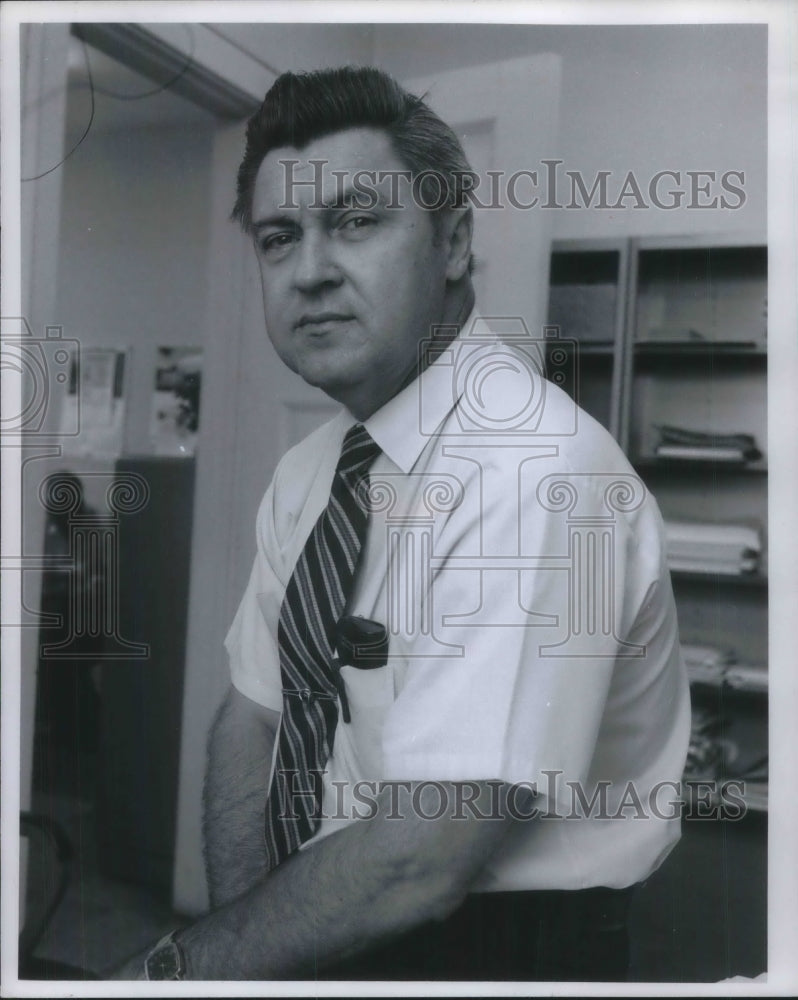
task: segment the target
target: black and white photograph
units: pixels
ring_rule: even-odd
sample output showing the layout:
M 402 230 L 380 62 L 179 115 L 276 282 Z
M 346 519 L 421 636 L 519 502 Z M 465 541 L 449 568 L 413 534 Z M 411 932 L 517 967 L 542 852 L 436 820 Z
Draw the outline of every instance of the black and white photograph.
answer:
M 162 980 L 192 981 L 198 995 L 795 994 L 798 917 L 794 615 L 798 600 L 796 405 L 796 3 L 684 3 L 7 3 L 3 5 L 2 599 L 3 995 L 167 995 Z

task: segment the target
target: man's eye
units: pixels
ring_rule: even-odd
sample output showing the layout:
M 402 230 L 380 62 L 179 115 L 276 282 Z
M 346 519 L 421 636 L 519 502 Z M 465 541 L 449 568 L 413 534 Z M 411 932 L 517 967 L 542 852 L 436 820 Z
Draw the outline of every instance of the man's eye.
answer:
M 348 216 L 342 220 L 338 229 L 348 236 L 353 236 L 358 237 L 365 234 L 369 229 L 375 226 L 377 221 L 373 216 L 362 214 L 358 214 Z
M 261 252 L 272 254 L 283 252 L 295 242 L 296 238 L 296 234 L 288 232 L 280 232 L 261 237 L 258 241 L 258 245 Z

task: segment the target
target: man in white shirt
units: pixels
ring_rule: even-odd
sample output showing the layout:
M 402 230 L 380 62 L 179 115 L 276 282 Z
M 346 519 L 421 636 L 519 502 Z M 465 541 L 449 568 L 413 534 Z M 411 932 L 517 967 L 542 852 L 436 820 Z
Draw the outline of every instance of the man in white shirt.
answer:
M 689 704 L 658 510 L 609 435 L 538 371 L 544 353 L 517 319 L 486 320 L 476 312 L 470 275 L 472 212 L 461 181 L 469 168 L 455 135 L 422 103 L 378 71 L 348 69 L 279 78 L 250 124 L 235 213 L 254 240 L 260 268 L 267 333 L 287 366 L 343 404 L 343 412 L 284 456 L 260 507 L 253 573 L 226 641 L 233 683 L 211 735 L 206 795 L 206 857 L 213 913 L 156 946 L 146 964 L 149 978 L 622 979 L 626 970 L 628 889 L 656 869 L 679 837 L 678 788 L 689 732 Z M 353 424 L 376 446 L 359 494 L 369 525 L 356 549 L 353 584 L 342 598 L 346 613 L 385 629 L 385 656 L 371 663 L 335 661 L 336 694 L 288 684 L 283 659 L 287 592 L 330 496 L 342 447 Z M 283 736 L 297 697 L 326 718 L 326 735 L 301 738 L 325 744 L 307 773 L 284 767 Z M 293 822 L 303 802 L 313 823 L 286 854 L 270 858 L 274 824 Z M 318 599 L 302 580 L 298 585 L 310 618 Z M 264 818 L 276 795 L 281 809 Z

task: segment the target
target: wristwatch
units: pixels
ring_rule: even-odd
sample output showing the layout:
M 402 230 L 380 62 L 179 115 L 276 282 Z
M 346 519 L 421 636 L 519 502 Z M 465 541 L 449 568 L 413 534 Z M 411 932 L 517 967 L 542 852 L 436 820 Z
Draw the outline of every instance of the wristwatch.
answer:
M 184 952 L 177 940 L 178 930 L 174 930 L 165 936 L 155 945 L 146 958 L 144 964 L 145 976 L 147 980 L 181 980 L 185 979 L 187 968 Z

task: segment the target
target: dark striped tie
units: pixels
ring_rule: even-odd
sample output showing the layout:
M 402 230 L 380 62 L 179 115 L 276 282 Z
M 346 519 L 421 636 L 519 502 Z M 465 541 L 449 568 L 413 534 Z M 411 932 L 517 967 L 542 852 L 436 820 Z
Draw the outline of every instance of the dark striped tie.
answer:
M 274 868 L 314 833 L 320 821 L 323 770 L 331 753 L 338 716 L 336 673 L 334 662 L 336 624 L 345 610 L 369 519 L 363 497 L 368 487 L 368 469 L 381 451 L 361 424 L 356 424 L 346 434 L 333 481 L 329 501 L 313 528 L 289 580 L 279 618 L 278 639 L 283 689 L 283 710 L 274 773 L 267 803 L 265 838 L 268 870 Z

